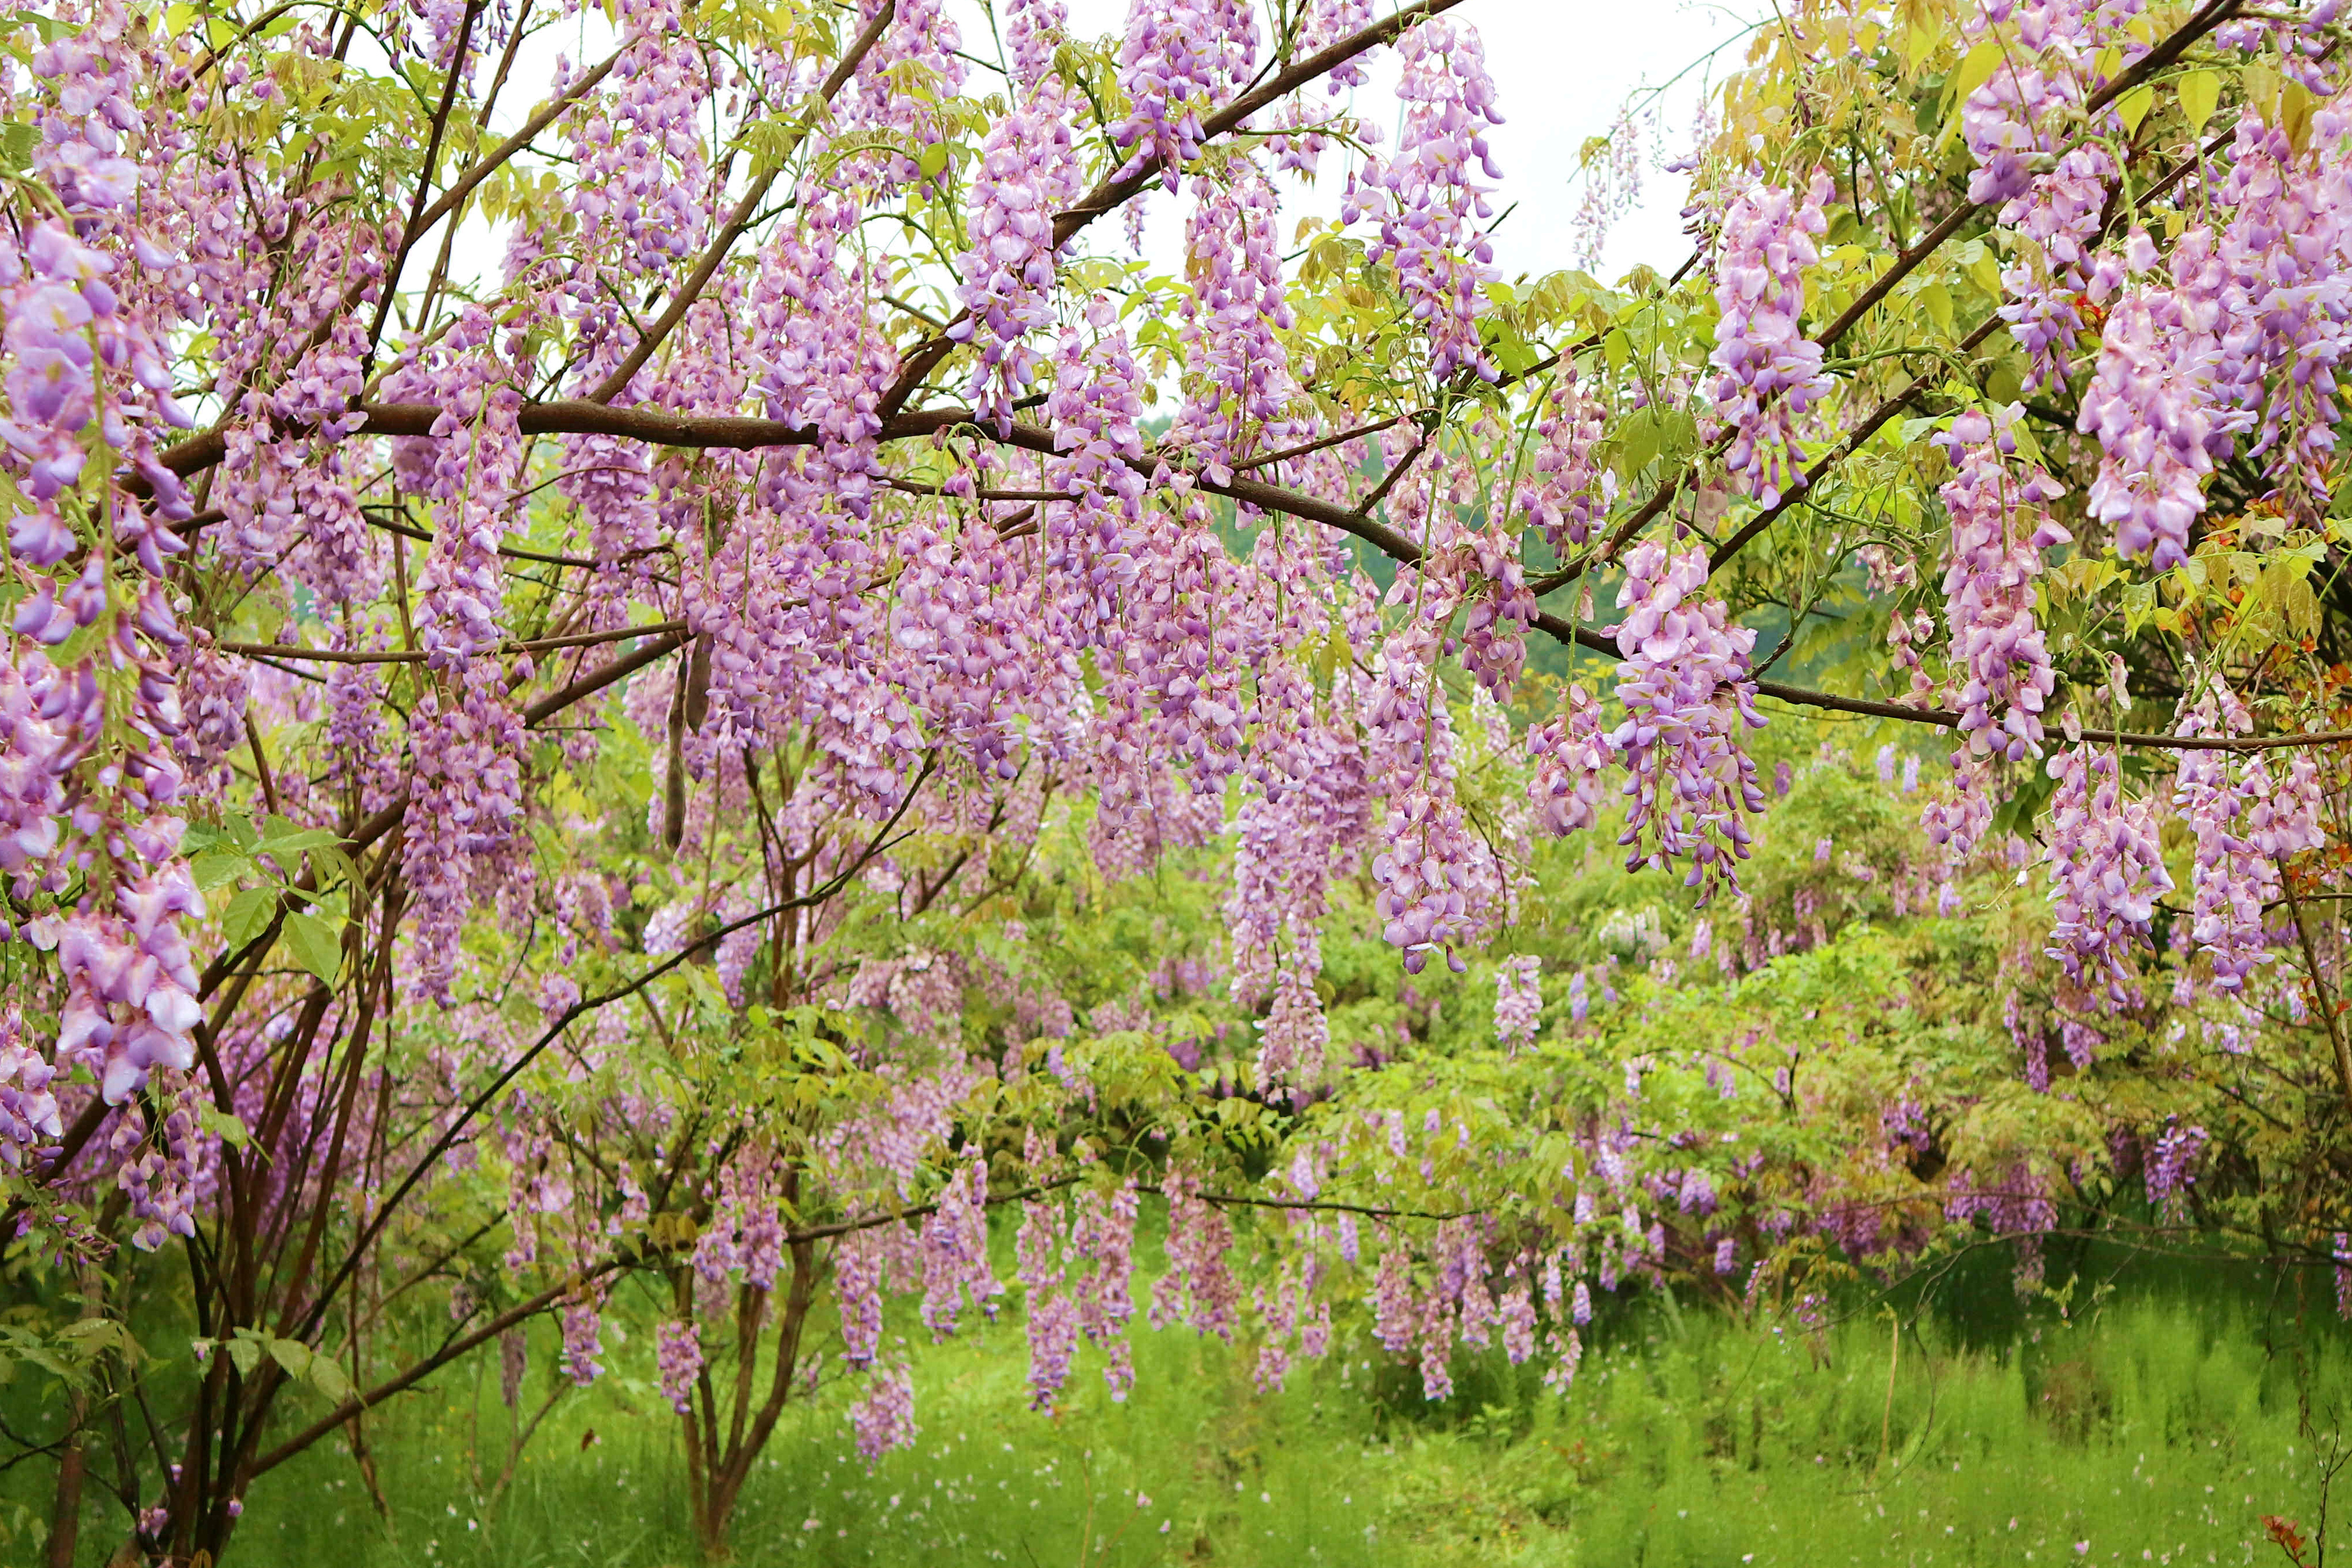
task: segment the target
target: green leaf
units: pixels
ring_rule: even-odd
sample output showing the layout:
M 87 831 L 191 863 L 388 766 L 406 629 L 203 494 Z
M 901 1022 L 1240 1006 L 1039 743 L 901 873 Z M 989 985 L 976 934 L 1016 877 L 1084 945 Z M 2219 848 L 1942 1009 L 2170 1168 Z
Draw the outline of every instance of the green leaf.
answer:
M 347 1373 L 334 1358 L 320 1353 L 311 1359 L 309 1369 L 309 1381 L 331 1401 L 341 1404 L 354 1397 L 357 1392 Z
M 357 888 L 360 881 L 358 868 L 339 845 L 311 850 L 312 867 L 318 873 L 322 885 L 341 882 Z
M 199 1127 L 234 1147 L 244 1148 L 250 1141 L 250 1133 L 239 1118 L 232 1113 L 223 1111 L 208 1103 L 199 1103 L 196 1113 Z
M 1315 652 L 1315 668 L 1318 687 L 1327 690 L 1340 661 L 1348 656 L 1347 645 L 1341 633 L 1335 630 L 1323 638 Z
M 119 1353 L 126 1360 L 136 1360 L 144 1353 L 125 1325 L 115 1320 L 102 1317 L 82 1318 L 58 1330 L 57 1337 L 60 1344 L 86 1363 L 110 1352 Z
M 950 153 L 946 142 L 939 142 L 925 146 L 917 160 L 918 168 L 924 178 L 936 178 L 946 169 Z
M 1954 331 L 1953 308 L 1948 291 L 1941 281 L 1933 281 L 1919 289 L 1916 295 L 1918 303 L 1937 327 L 1948 338 Z
M 289 952 L 301 966 L 321 981 L 332 984 L 341 962 L 341 944 L 334 927 L 315 913 L 299 912 L 288 915 L 284 926 L 284 934 Z
M 12 122 L 0 126 L 0 159 L 8 169 L 20 172 L 29 168 L 37 137 L 36 128 L 26 123 Z
M 2218 106 L 2221 86 L 2220 74 L 2211 70 L 2197 70 L 2179 78 L 2177 89 L 2183 112 L 2192 133 L 2198 132 L 2210 120 Z
M 305 828 L 283 817 L 272 817 L 269 821 L 267 834 L 257 846 L 257 852 L 287 855 L 335 846 L 341 842 L 340 836 L 330 830 L 318 828 Z
M 1660 448 L 1662 431 L 1655 405 L 1636 411 L 1624 421 L 1620 448 L 1620 477 L 1630 479 L 1636 476 L 1654 459 Z
M 1969 268 L 1969 275 L 1990 298 L 1997 301 L 2004 298 L 1998 257 L 1988 247 L 1980 247 L 1977 256 Z
M 271 1356 L 290 1377 L 301 1379 L 309 1375 L 317 1358 L 310 1347 L 297 1341 L 272 1337 L 268 1342 L 268 1348 Z
M 240 853 L 224 851 L 201 856 L 193 863 L 192 871 L 195 886 L 201 891 L 207 891 L 239 879 L 250 867 L 250 859 Z
M 278 892 L 273 889 L 248 889 L 240 892 L 230 902 L 223 917 L 223 934 L 232 950 L 242 949 L 259 937 L 268 927 L 278 903 Z
M 262 1345 L 257 1338 L 251 1336 L 251 1331 L 239 1329 L 236 1336 L 223 1347 L 240 1375 L 249 1377 L 257 1366 L 262 1353 Z
M 2311 94 L 2299 82 L 2290 79 L 2283 84 L 2280 99 L 2280 128 L 2286 132 L 2292 147 L 2299 155 L 2307 144 L 2315 106 Z

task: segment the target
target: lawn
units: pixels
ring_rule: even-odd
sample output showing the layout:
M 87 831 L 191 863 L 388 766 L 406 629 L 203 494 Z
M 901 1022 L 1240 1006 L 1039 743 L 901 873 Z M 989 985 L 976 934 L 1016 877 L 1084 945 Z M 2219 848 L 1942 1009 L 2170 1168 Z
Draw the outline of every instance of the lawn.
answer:
M 1045 1568 L 1172 1563 L 1806 1565 L 1824 1563 L 2285 1563 L 2264 1516 L 2320 1526 L 2324 1457 L 2352 1390 L 2337 1325 L 2250 1285 L 2220 1292 L 2175 1280 L 2128 1286 L 2092 1306 L 2021 1308 L 1984 1289 L 1922 1310 L 1915 1295 L 1847 1302 L 1844 1318 L 1815 1332 L 1735 1319 L 1654 1294 L 1604 1315 L 1576 1384 L 1562 1396 L 1496 1356 L 1457 1363 L 1458 1396 L 1437 1408 L 1366 1339 L 1270 1393 L 1255 1387 L 1249 1347 L 1138 1329 L 1138 1389 L 1117 1404 L 1085 1362 L 1062 1410 L 1049 1417 L 1023 1409 L 1025 1352 L 1016 1325 L 915 1351 L 921 1440 L 869 1469 L 853 1452 L 838 1396 L 823 1389 L 782 1427 L 737 1516 L 735 1550 L 745 1565 L 1013 1563 Z M 646 1384 L 617 1376 L 557 1404 L 499 1496 L 491 1495 L 511 1426 L 491 1375 L 449 1382 L 373 1422 L 369 1435 L 392 1518 L 381 1519 L 348 1452 L 322 1450 L 257 1489 L 233 1557 L 246 1563 L 649 1568 L 697 1559 L 679 1494 L 677 1437 Z M 540 1356 L 524 1406 L 548 1374 Z

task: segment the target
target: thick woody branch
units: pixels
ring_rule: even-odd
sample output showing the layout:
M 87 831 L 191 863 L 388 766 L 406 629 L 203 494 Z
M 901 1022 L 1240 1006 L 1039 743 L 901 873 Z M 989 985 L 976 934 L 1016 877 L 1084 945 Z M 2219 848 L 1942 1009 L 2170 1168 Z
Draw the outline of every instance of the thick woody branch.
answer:
M 224 641 L 215 645 L 223 651 L 252 657 L 270 657 L 310 661 L 351 664 L 425 662 L 431 656 L 421 651 L 401 650 L 383 652 L 322 649 L 289 645 Z M 492 651 L 502 656 L 599 645 L 635 638 L 685 632 L 687 622 L 667 621 L 616 629 L 507 642 Z

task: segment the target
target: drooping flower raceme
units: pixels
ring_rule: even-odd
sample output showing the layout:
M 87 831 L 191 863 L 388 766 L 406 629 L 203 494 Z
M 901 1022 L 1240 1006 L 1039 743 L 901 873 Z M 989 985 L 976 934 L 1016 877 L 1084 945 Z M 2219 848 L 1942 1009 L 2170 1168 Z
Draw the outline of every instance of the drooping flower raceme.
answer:
M 602 1354 L 600 1336 L 601 1310 L 594 1301 L 582 1298 L 564 1309 L 562 1325 L 562 1346 L 566 1373 L 576 1386 L 586 1387 L 603 1373 L 604 1367 L 596 1358 Z
M 2113 751 L 2079 742 L 2049 759 L 2048 772 L 2058 783 L 2052 799 L 2046 860 L 2051 869 L 2051 896 L 2056 918 L 2049 951 L 2073 980 L 2086 983 L 2086 970 L 2106 980 L 2110 995 L 2122 999 L 2124 986 L 2136 973 L 2130 949 L 2148 936 L 2157 899 L 2173 888 L 2158 843 L 2154 816 L 2147 803 L 2125 795 Z
M 1580 683 L 1571 683 L 1565 695 L 1566 712 L 1528 731 L 1527 746 L 1535 763 L 1528 790 L 1544 826 L 1559 837 L 1593 826 L 1600 810 L 1603 773 L 1617 756 L 1599 700 Z
M 1499 890 L 1497 872 L 1490 848 L 1472 831 L 1454 787 L 1454 736 L 1442 689 L 1402 635 L 1385 647 L 1367 711 L 1371 771 L 1393 782 L 1371 869 L 1379 892 L 1374 904 L 1387 942 L 1402 950 L 1408 973 L 1419 973 L 1433 952 L 1444 952 L 1457 972 L 1467 964 L 1455 950 L 1485 928 Z
M 1430 337 L 1432 375 L 1440 382 L 1464 370 L 1491 381 L 1497 374 L 1481 349 L 1476 324 L 1477 291 L 1493 262 L 1493 247 L 1479 226 L 1492 216 L 1487 192 L 1474 177 L 1474 165 L 1490 180 L 1501 178 L 1486 139 L 1488 127 L 1502 123 L 1475 27 L 1441 16 L 1416 25 L 1398 44 L 1404 68 L 1397 92 L 1405 110 L 1396 153 L 1387 160 L 1373 159 L 1350 183 L 1341 206 L 1345 222 L 1368 213 L 1381 220 L 1381 236 L 1370 254 L 1391 264 L 1412 314 Z
M 1760 504 L 1770 508 L 1804 483 L 1796 439 L 1797 422 L 1830 390 L 1820 345 L 1803 337 L 1799 323 L 1804 302 L 1802 272 L 1820 259 L 1814 240 L 1827 230 L 1823 208 L 1832 191 L 1828 175 L 1817 170 L 1801 199 L 1791 190 L 1764 185 L 1734 202 L 1724 221 L 1717 267 L 1717 298 L 1721 312 L 1711 362 L 1721 373 L 1709 390 L 1715 407 L 1735 433 L 1726 463 Z
M 1055 98 L 1040 96 L 1016 106 L 992 127 L 982 143 L 971 201 L 971 246 L 957 261 L 962 305 L 969 316 L 950 327 L 949 336 L 975 344 L 979 357 L 966 395 L 1003 426 L 1011 420 L 1011 406 L 1036 374 L 1040 363 L 1024 340 L 1054 325 L 1049 301 L 1056 275 L 1055 216 L 1079 195 L 1072 133 Z
M 698 1323 L 687 1319 L 665 1319 L 656 1328 L 657 1373 L 662 1394 L 681 1416 L 690 1414 L 692 1391 L 704 1362 Z
M 1285 297 L 1275 186 L 1261 177 L 1247 177 L 1223 188 L 1203 181 L 1187 227 L 1188 264 L 1195 287 L 1185 301 L 1183 335 L 1188 397 L 1170 440 L 1201 451 L 1213 476 L 1221 477 L 1256 443 L 1252 438 L 1278 418 L 1297 390 L 1276 334 L 1294 326 L 1294 315 Z
M 2213 465 L 2211 447 L 2219 428 L 2210 376 L 2219 354 L 2210 336 L 2214 308 L 2191 302 L 2182 290 L 2133 290 L 2117 302 L 2107 320 L 2093 379 L 2082 399 L 2078 428 L 2097 439 L 2105 454 L 2087 498 L 2090 513 L 2113 528 L 2116 549 L 2127 557 L 2147 556 L 2158 572 L 2180 565 L 2187 560 L 2189 526 L 2206 506 L 2201 485 Z
M 2232 784 L 2230 754 L 2221 750 L 2185 749 L 2180 752 L 2172 802 L 2194 836 L 2192 937 L 2198 947 L 2210 957 L 2214 987 L 2224 992 L 2242 991 L 2248 976 L 2268 958 L 2263 937 L 2263 906 L 2276 894 L 2277 872 L 2272 862 L 2258 854 L 2238 830 L 2243 803 Z M 2185 736 L 2243 735 L 2252 729 L 2252 717 L 2216 672 L 2199 677 L 2206 690 L 2183 714 L 2177 731 Z
M 1537 426 L 1538 443 L 1516 496 L 1518 511 L 1539 530 L 1555 552 L 1565 557 L 1570 547 L 1585 543 L 1617 496 L 1616 474 L 1596 459 L 1595 450 L 1606 427 L 1601 406 L 1569 368 L 1563 370 L 1549 398 L 1544 418 Z
M 1025 1290 L 1026 1333 L 1030 1353 L 1029 1380 L 1032 1409 L 1052 1410 L 1067 1374 L 1079 1338 L 1078 1311 L 1065 1286 L 1066 1268 L 1060 1255 L 1059 1202 L 1034 1197 L 1024 1203 L 1024 1219 L 1016 1240 L 1017 1279 Z
M 865 1386 L 860 1397 L 851 1407 L 850 1417 L 857 1452 L 870 1464 L 890 1451 L 912 1447 L 917 1436 L 911 1373 L 906 1364 L 895 1363 L 873 1367 L 865 1375 Z
M 1708 571 L 1706 552 L 1696 546 L 1676 554 L 1653 540 L 1632 551 L 1617 604 L 1629 612 L 1614 636 L 1624 658 L 1617 693 L 1629 715 L 1610 739 L 1632 774 L 1623 789 L 1631 803 L 1621 844 L 1629 847 L 1628 866 L 1661 868 L 1688 857 L 1685 884 L 1710 893 L 1718 883 L 1737 884 L 1736 861 L 1748 856 L 1751 837 L 1744 816 L 1763 811 L 1766 799 L 1753 762 L 1738 742 L 1741 730 L 1763 727 L 1748 673 L 1755 630 L 1729 624 L 1723 603 L 1704 596 Z
M 1494 1013 L 1496 1038 L 1508 1049 L 1533 1044 L 1541 1014 L 1540 958 L 1534 955 L 1516 955 L 1507 960 L 1496 973 L 1497 995 Z
M 2165 1219 L 2177 1218 L 2185 1205 L 2187 1190 L 2195 1181 L 2196 1167 L 2210 1137 L 2204 1127 L 2194 1125 L 2182 1125 L 2176 1122 L 2168 1125 L 2146 1152 L 2145 1182 L 2149 1205 Z
M 2222 993 L 2240 994 L 2259 966 L 2270 962 L 2264 911 L 2281 900 L 2284 861 L 2326 843 L 2318 810 L 2317 768 L 2306 753 L 2285 761 L 2257 753 L 2234 765 L 2229 752 L 2185 748 L 2180 755 L 2173 800 L 2194 837 L 2191 939 L 2210 960 L 2213 987 Z M 2182 735 L 2242 735 L 2251 729 L 2251 717 L 2217 674 L 2208 674 L 2206 692 L 2189 710 L 2179 727 Z
M 1990 415 L 1974 410 L 1962 413 L 1937 440 L 1957 471 L 1939 489 L 1952 522 L 1951 555 L 1944 584 L 1954 660 L 1963 682 L 1958 696 L 1961 730 L 1972 752 L 1996 752 L 2012 761 L 2040 754 L 2042 733 L 2040 716 L 2055 683 L 2044 637 L 2035 619 L 2033 582 L 2042 570 L 2042 552 L 2068 542 L 2071 537 L 2042 508 L 2064 491 L 2040 466 L 2021 459 L 2013 426 L 2021 411 L 2013 405 Z
M 1201 118 L 1253 68 L 1257 48 L 1255 9 L 1249 0 L 1131 0 L 1120 56 L 1119 81 L 1132 106 L 1129 118 L 1111 132 L 1114 144 L 1130 154 L 1120 171 L 1122 178 L 1155 162 L 1166 189 L 1175 191 L 1185 165 L 1199 156 L 1204 132 Z

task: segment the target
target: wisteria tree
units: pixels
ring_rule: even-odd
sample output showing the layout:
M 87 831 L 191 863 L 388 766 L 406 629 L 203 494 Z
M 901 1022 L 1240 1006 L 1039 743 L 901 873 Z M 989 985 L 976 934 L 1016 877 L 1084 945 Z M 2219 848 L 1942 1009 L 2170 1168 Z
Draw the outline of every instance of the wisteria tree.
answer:
M 1255 1339 L 1271 1382 L 1354 1311 L 1442 1397 L 1457 1340 L 1574 1371 L 1593 1289 L 1682 1272 L 1750 1301 L 1801 1287 L 1804 1260 L 1912 1254 L 1959 1225 L 2034 1237 L 2129 1176 L 2158 1225 L 2200 1216 L 2321 1261 L 2351 1250 L 2352 1052 L 2342 988 L 2347 626 L 2335 365 L 2352 341 L 2352 109 L 2339 103 L 2336 4 L 1811 0 L 1759 25 L 1683 154 L 1692 253 L 1675 274 L 1497 276 L 1489 48 L 1512 23 L 1465 0 L 1135 0 L 1121 37 L 1074 37 L 1059 0 L 770 6 L 663 0 L 69 4 L 4 22 L 5 662 L 0 662 L 0 1155 L 11 1355 L 55 1376 L 49 1429 L 9 1439 L 57 1474 L 50 1563 L 71 1563 L 89 1492 L 144 1561 L 218 1561 L 262 1478 L 329 1438 L 367 1468 L 370 1412 L 464 1356 L 493 1356 L 520 1413 L 540 1319 L 562 1348 L 549 1397 L 600 1375 L 612 1292 L 637 1291 L 710 1549 L 782 1409 L 836 1383 L 867 1454 L 910 1440 L 916 1393 L 886 1301 L 940 1336 L 1018 1298 L 1041 1407 L 1086 1353 L 1124 1392 L 1139 1207 L 1168 1216 L 1148 1320 Z M 1221 879 L 1213 921 L 1092 949 L 1133 879 L 1171 868 Z M 1472 1044 L 1443 1053 L 1424 1001 L 1465 973 L 1496 989 Z M 1359 1029 L 1363 957 L 1328 972 L 1326 939 L 1376 932 L 1387 1034 Z M 1633 118 L 1587 169 L 1597 225 L 1643 159 Z M 1650 912 L 1601 919 L 1586 896 L 1607 833 Z M 1181 213 L 1181 278 L 1139 254 L 1150 204 Z M 519 63 L 593 37 L 564 57 L 527 109 Z M 1113 985 L 1072 953 L 1131 957 Z

